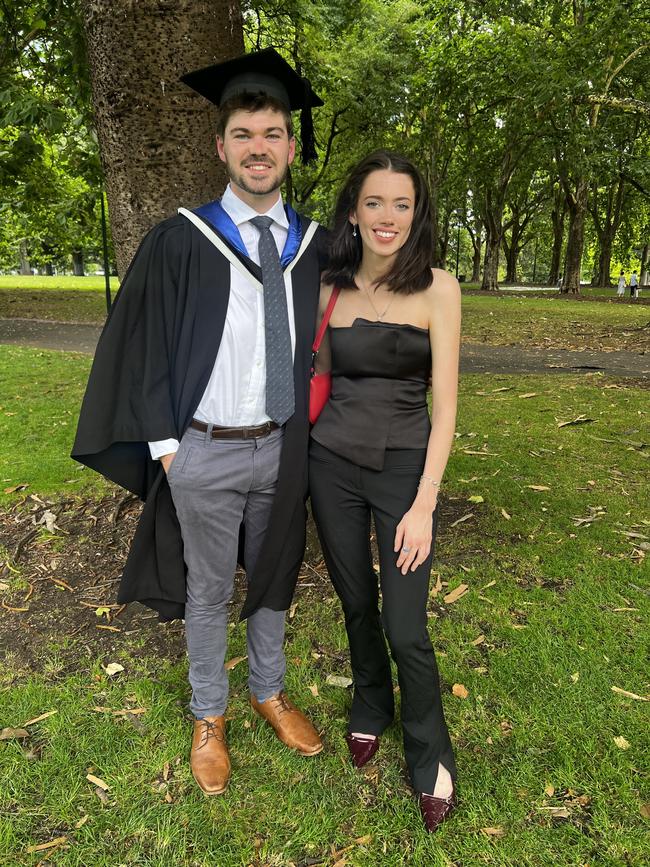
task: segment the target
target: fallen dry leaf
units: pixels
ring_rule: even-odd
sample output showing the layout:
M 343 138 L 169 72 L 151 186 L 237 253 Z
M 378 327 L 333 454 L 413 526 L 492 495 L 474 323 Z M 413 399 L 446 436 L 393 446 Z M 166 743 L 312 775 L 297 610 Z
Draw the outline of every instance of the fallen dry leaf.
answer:
M 553 796 L 555 792 L 555 787 L 551 785 L 547 785 L 544 790 L 545 794 L 549 797 Z
M 566 807 L 562 806 L 541 806 L 537 809 L 547 811 L 553 818 L 570 818 L 570 812 Z
M 17 728 L 5 727 L 0 733 L 0 740 L 8 740 L 29 738 L 30 734 L 25 728 Z
M 468 498 L 468 501 L 475 504 L 479 504 L 484 502 L 484 498 L 480 495 L 473 495 Z
M 616 736 L 613 740 L 617 747 L 623 750 L 629 749 L 630 743 L 622 736 Z
M 511 516 L 503 507 L 501 510 L 501 515 L 507 520 L 511 520 Z
M 531 397 L 537 396 L 537 393 L 533 392 L 528 392 L 530 393 L 525 393 L 517 396 L 521 399 L 533 398 Z
M 238 664 L 247 659 L 247 656 L 240 656 L 231 659 L 225 663 L 224 668 L 225 670 L 229 671 L 235 668 Z
M 577 417 L 575 419 L 559 423 L 556 427 L 561 428 L 572 425 L 576 425 L 588 423 L 594 421 L 594 419 L 586 417 L 583 413 Z
M 42 714 L 37 717 L 26 722 L 23 725 L 25 728 L 31 725 L 33 725 L 46 719 L 58 713 L 57 709 Z
M 470 513 L 463 516 L 450 524 L 450 528 L 454 527 L 474 517 L 474 513 Z
M 468 698 L 469 692 L 464 685 L 459 683 L 455 683 L 452 687 L 452 694 L 457 697 L 464 699 Z
M 79 821 L 75 823 L 74 827 L 78 830 L 89 820 L 90 816 L 89 814 L 85 814 Z
M 576 683 L 579 679 L 580 675 L 579 672 L 576 672 L 572 674 L 570 678 L 573 683 Z
M 548 491 L 551 489 L 549 486 L 541 485 L 526 485 L 527 488 L 537 491 Z
M 462 583 L 449 593 L 444 596 L 444 602 L 447 604 L 451 604 L 455 602 L 468 592 L 470 586 Z
M 642 804 L 640 807 L 640 814 L 641 814 L 643 818 L 650 819 L 650 803 L 645 803 L 647 804 Z
M 25 483 L 9 487 L 4 489 L 4 494 L 8 494 L 24 490 L 30 486 Z
M 298 605 L 298 602 L 294 602 L 291 606 L 288 613 L 288 617 L 291 621 L 295 616 Z
M 103 667 L 105 672 L 109 677 L 112 677 L 119 673 L 125 671 L 124 666 L 118 663 L 113 662 Z
M 117 633 L 121 632 L 121 629 L 117 627 L 109 625 L 105 625 L 95 624 L 95 628 L 107 631 L 115 632 Z
M 611 688 L 613 692 L 632 699 L 642 701 L 650 701 L 650 697 L 638 695 L 634 693 L 615 686 L 612 686 Z
M 482 634 L 475 639 L 471 642 L 471 645 L 476 646 L 483 644 L 485 641 L 485 636 L 486 635 Z
M 351 678 L 344 676 L 333 675 L 329 674 L 326 679 L 326 684 L 333 686 L 344 688 L 347 688 L 351 686 L 353 682 Z
M 86 779 L 94 785 L 103 791 L 109 791 L 110 787 L 105 781 L 98 777 L 92 774 L 87 774 Z
M 26 850 L 27 853 L 34 853 L 44 851 L 56 847 L 60 846 L 67 842 L 67 836 L 63 836 L 54 839 L 48 842 L 37 845 L 28 846 Z
M 319 692 L 317 684 L 313 684 L 308 687 L 311 693 L 314 697 L 318 697 L 319 696 Z
M 486 828 L 481 828 L 481 832 L 487 836 L 495 837 L 499 838 L 505 836 L 505 830 L 500 827 L 484 827 Z

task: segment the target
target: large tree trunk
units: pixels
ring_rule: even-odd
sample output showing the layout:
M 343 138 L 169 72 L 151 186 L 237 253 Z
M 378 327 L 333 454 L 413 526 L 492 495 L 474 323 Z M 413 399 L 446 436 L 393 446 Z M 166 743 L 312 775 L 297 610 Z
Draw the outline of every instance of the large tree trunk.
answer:
M 584 242 L 584 233 L 585 215 L 587 207 L 587 182 L 583 177 L 577 181 L 575 194 L 567 198 L 567 205 L 569 212 L 569 225 L 562 292 L 579 293 L 580 289 L 581 265 Z
M 178 80 L 183 73 L 244 53 L 239 3 L 234 0 L 137 0 L 82 0 L 82 5 L 93 88 L 95 117 L 110 209 L 112 233 L 119 273 L 123 275 L 143 235 L 153 224 L 174 213 L 179 205 L 191 207 L 216 197 L 225 186 L 226 176 L 216 155 L 214 141 L 215 109 Z
M 508 242 L 504 232 L 502 243 L 506 257 L 506 282 L 513 284 L 517 282 L 517 265 L 521 247 L 521 227 L 518 211 L 513 207 L 512 225 L 510 238 Z

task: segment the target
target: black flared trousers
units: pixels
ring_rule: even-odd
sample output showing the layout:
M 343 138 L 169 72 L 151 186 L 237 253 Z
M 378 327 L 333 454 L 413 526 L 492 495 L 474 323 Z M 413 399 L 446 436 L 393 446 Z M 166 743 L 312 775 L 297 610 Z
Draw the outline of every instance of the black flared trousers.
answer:
M 312 440 L 310 451 L 310 486 L 312 509 L 329 574 L 342 604 L 350 649 L 354 688 L 349 731 L 381 735 L 394 718 L 394 695 L 386 638 L 397 667 L 401 701 L 401 718 L 406 762 L 415 791 L 433 793 L 440 761 L 455 779 L 456 771 L 452 747 L 443 712 L 436 659 L 427 628 L 427 606 L 432 555 L 415 571 L 403 576 L 396 566 L 397 555 L 393 550 L 396 526 L 413 503 L 425 460 L 425 450 L 388 450 L 382 471 L 368 470 L 340 457 Z M 373 566 L 370 542 L 371 515 L 374 521 L 379 554 L 379 583 Z M 382 603 L 380 615 L 378 583 L 381 587 Z M 437 515 L 434 511 L 433 522 L 434 541 Z

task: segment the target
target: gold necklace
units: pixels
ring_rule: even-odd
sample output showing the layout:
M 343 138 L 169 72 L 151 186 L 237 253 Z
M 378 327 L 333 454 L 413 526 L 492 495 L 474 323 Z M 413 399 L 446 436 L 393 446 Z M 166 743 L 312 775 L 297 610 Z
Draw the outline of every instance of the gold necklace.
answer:
M 380 313 L 373 301 L 369 291 L 366 287 L 363 287 L 370 304 L 374 311 L 378 321 L 383 321 L 383 318 L 387 313 L 394 299 L 395 295 L 393 292 L 384 310 Z

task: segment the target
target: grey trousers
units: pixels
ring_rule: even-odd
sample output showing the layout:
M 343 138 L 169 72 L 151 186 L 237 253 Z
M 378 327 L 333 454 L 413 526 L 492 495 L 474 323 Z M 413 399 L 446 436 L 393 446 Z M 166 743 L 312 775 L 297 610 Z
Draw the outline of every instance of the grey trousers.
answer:
M 228 676 L 224 666 L 227 643 L 228 605 L 232 597 L 241 523 L 245 524 L 245 558 L 249 573 L 253 570 L 266 529 L 276 489 L 283 433 L 282 428 L 258 439 L 212 439 L 209 434 L 189 428 L 183 437 L 168 474 L 168 481 L 181 528 L 187 572 L 187 590 L 185 626 L 192 694 L 190 707 L 196 718 L 224 714 L 228 697 Z M 286 612 L 260 608 L 247 621 L 247 644 L 249 668 L 249 688 L 259 702 L 283 690 L 285 669 L 283 646 Z

